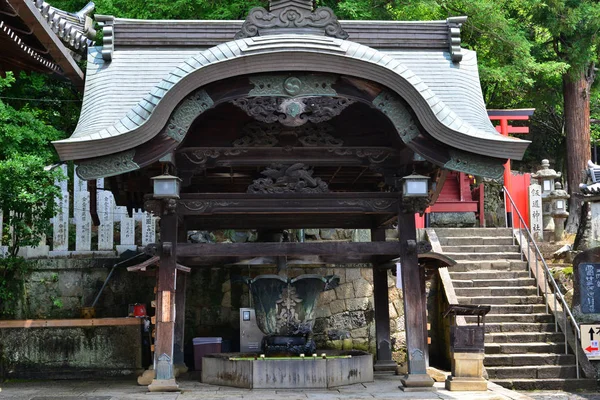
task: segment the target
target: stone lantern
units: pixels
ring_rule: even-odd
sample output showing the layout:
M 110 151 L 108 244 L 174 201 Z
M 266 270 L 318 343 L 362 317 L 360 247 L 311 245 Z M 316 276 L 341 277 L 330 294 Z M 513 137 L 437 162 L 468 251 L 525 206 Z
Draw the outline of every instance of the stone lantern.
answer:
M 567 201 L 570 197 L 567 192 L 563 190 L 561 182 L 555 182 L 555 189 L 548 195 L 548 199 L 551 200 L 552 206 L 552 210 L 551 214 L 554 220 L 554 237 L 555 241 L 561 240 L 563 235 L 565 219 L 570 215 L 566 210 Z
M 531 175 L 532 178 L 537 179 L 542 189 L 542 200 L 543 222 L 543 231 L 554 231 L 554 222 L 552 216 L 552 202 L 548 197 L 551 192 L 555 190 L 555 180 L 561 177 L 562 174 L 550 168 L 549 160 L 545 159 L 541 162 L 542 169 Z

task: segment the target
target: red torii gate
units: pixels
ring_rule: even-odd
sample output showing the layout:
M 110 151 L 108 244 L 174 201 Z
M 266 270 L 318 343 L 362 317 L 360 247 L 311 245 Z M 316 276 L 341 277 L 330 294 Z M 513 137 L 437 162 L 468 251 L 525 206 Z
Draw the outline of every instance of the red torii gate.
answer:
M 529 127 L 517 127 L 509 125 L 509 121 L 522 120 L 520 121 L 527 120 L 534 114 L 535 109 L 530 109 L 492 109 L 488 110 L 488 117 L 493 121 L 498 121 L 501 123 L 495 127 L 497 131 L 504 136 L 508 136 L 510 134 L 529 134 Z M 512 184 L 511 161 L 510 159 L 504 164 L 504 185 L 511 194 L 512 192 Z M 512 209 L 510 203 L 506 203 L 507 220 L 510 227 L 514 226 L 513 220 Z
M 452 179 L 458 180 L 451 185 L 449 181 L 444 182 L 444 186 L 437 202 L 426 210 L 427 214 L 431 212 L 479 212 L 480 226 L 484 227 L 483 202 L 484 194 L 482 185 L 478 188 L 479 192 L 475 200 L 464 194 L 470 192 L 471 181 L 465 173 L 453 173 Z M 536 109 L 490 109 L 487 116 L 493 121 L 499 121 L 496 130 L 504 136 L 511 134 L 529 134 L 529 127 L 523 126 L 511 126 L 508 121 L 527 121 L 533 114 Z M 504 179 L 504 184 L 513 197 L 522 216 L 527 219 L 528 212 L 526 188 L 529 184 L 529 179 L 524 179 L 517 183 L 520 189 L 517 194 L 513 191 L 511 167 L 511 163 L 509 159 L 505 164 Z M 515 221 L 510 204 L 507 204 L 507 220 L 510 226 L 515 226 Z M 415 216 L 418 229 L 429 224 L 426 218 Z M 519 186 L 525 186 L 524 190 Z

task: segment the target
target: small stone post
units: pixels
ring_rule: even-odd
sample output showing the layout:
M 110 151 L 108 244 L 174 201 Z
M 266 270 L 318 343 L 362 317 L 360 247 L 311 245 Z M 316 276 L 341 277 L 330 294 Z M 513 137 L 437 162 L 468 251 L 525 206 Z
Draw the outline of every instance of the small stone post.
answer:
M 539 241 L 543 241 L 543 220 L 542 207 L 541 186 L 537 184 L 533 184 L 529 186 L 529 225 L 530 231 L 534 239 Z
M 565 190 L 562 189 L 562 185 L 559 181 L 555 185 L 555 190 L 550 193 L 549 198 L 552 199 L 553 206 L 552 209 L 552 216 L 554 219 L 554 240 L 557 241 L 563 240 L 562 239 L 564 231 L 564 227 L 565 221 L 569 214 L 566 210 L 566 205 L 567 201 L 570 197 Z
M 561 173 L 549 168 L 550 166 L 549 160 L 545 159 L 541 162 L 542 169 L 531 175 L 532 178 L 537 179 L 542 189 L 543 226 L 543 230 L 553 232 L 554 230 L 554 222 L 552 216 L 552 202 L 548 197 L 551 192 L 555 189 L 555 180 L 561 177 Z

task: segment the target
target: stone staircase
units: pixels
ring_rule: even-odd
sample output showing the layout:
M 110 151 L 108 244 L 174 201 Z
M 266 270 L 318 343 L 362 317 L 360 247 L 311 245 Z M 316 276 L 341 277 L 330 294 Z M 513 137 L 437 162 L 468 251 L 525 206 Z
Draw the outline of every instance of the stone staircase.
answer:
M 491 306 L 491 312 L 486 316 L 485 357 L 484 364 L 488 374 L 489 380 L 507 388 L 519 390 L 543 390 L 596 389 L 596 381 L 592 379 L 576 379 L 575 355 L 565 353 L 565 342 L 562 332 L 556 333 L 553 315 L 547 314 L 543 297 L 537 295 L 534 278 L 529 278 L 526 261 L 521 261 L 518 246 L 513 245 L 511 230 L 504 228 L 436 228 L 436 232 L 445 255 L 457 261 L 457 265 L 449 268 L 450 275 L 459 304 L 482 304 Z M 467 322 L 476 322 L 476 317 L 466 317 Z

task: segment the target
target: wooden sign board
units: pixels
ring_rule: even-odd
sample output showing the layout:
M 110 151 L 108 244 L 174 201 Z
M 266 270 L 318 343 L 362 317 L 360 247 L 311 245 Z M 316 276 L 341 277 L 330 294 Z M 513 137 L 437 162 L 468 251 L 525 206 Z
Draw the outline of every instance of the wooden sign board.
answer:
M 600 264 L 596 263 L 581 263 L 578 267 L 581 311 L 584 313 L 600 313 Z
M 600 338 L 600 323 L 598 324 L 584 324 L 580 325 L 581 333 L 581 346 L 587 356 L 589 360 L 600 360 L 600 348 L 599 344 Z

